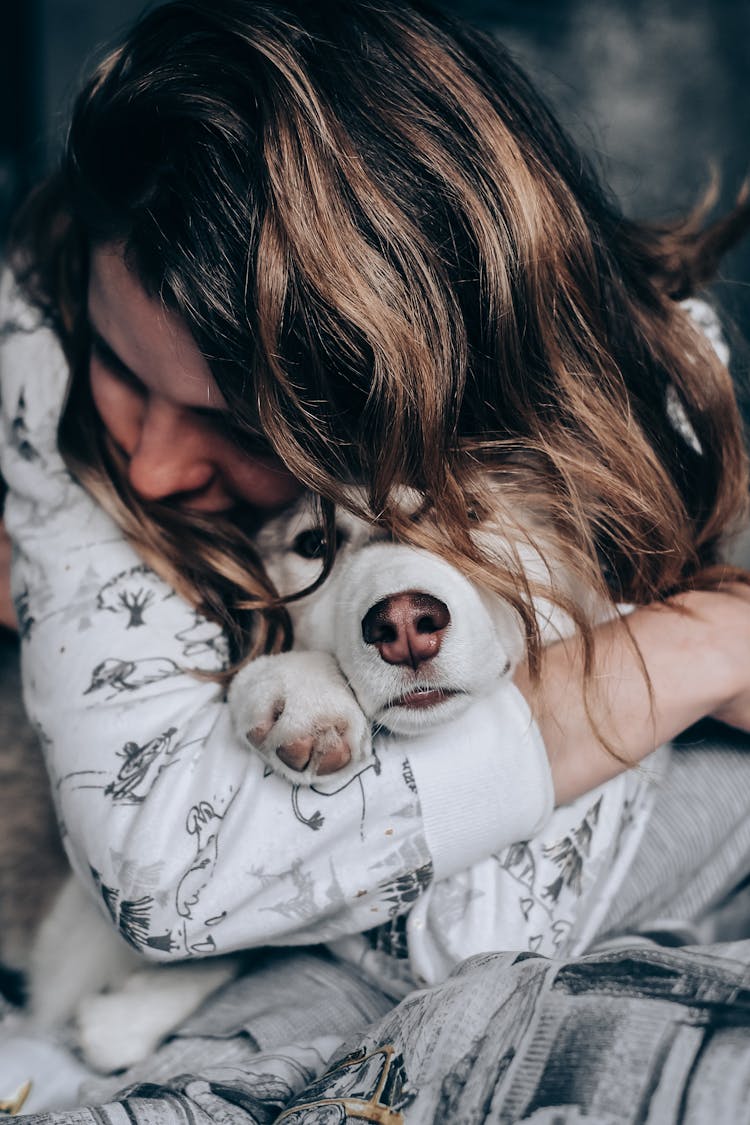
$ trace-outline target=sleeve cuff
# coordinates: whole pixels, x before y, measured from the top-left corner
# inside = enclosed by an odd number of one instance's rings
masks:
[[[469,710],[452,721],[411,740],[407,752],[421,804],[426,840],[433,860],[435,879],[448,878],[514,843],[529,839],[542,830],[554,807],[554,793],[548,759],[542,738],[523,695],[507,681],[488,697],[473,702]]]

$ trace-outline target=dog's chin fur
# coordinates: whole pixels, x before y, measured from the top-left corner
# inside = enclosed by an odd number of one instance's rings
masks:
[[[461,691],[453,691],[441,701],[427,707],[418,707],[399,705],[387,705],[373,715],[372,720],[375,726],[389,731],[395,734],[414,735],[455,718],[468,707],[472,697]]]

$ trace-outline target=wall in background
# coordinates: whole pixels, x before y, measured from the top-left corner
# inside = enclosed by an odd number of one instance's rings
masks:
[[[717,211],[730,208],[750,170],[750,4],[745,0],[573,0],[525,3],[508,0],[475,0],[471,6],[475,20],[499,35],[548,95],[557,112],[584,149],[596,160],[629,216],[657,218],[679,215],[692,207],[709,185],[712,167],[720,176],[721,190]],[[715,290],[724,306],[750,341],[750,237],[723,261],[722,280]],[[736,350],[736,369],[749,367]]]

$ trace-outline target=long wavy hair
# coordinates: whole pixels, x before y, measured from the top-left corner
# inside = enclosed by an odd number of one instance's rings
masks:
[[[499,44],[424,4],[389,0],[176,0],[148,13],[97,69],[77,100],[62,165],[29,203],[16,244],[16,270],[56,327],[70,359],[72,382],[58,437],[67,462],[159,572],[233,632],[238,653],[280,647],[288,636],[282,607],[252,546],[252,513],[207,517],[139,500],[95,413],[88,382],[87,274],[91,247],[116,242],[144,288],[184,318],[238,424],[262,429],[285,464],[321,499],[328,526],[337,502],[389,527],[395,536],[436,552],[514,605],[526,627],[532,673],[539,669],[540,639],[519,560],[486,554],[475,529],[489,519],[528,538],[539,525],[544,553],[608,597],[642,603],[720,581],[719,541],[745,515],[749,485],[741,425],[729,374],[678,302],[711,278],[721,253],[750,225],[747,202],[707,228],[699,215],[662,227],[626,220],[523,73]],[[592,625],[559,588],[547,592],[574,614],[591,657]],[[403,484],[423,498],[419,516],[401,509],[395,497]],[[670,397],[679,402],[693,434],[678,433],[667,412]]]

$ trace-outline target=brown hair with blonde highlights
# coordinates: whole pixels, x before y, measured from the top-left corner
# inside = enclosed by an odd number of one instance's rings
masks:
[[[87,380],[88,343],[85,304],[89,248],[118,241],[142,285],[185,319],[238,423],[263,431],[292,472],[324,499],[329,523],[334,502],[352,506],[350,483],[365,485],[362,515],[390,526],[396,536],[436,551],[514,605],[526,624],[532,671],[538,667],[540,642],[522,569],[484,556],[474,533],[478,520],[490,518],[512,528],[529,508],[542,523],[544,548],[591,585],[638,604],[720,580],[719,541],[745,514],[748,487],[741,425],[728,372],[677,301],[710,279],[718,253],[750,225],[747,203],[706,230],[688,222],[660,228],[625,220],[523,74],[497,43],[425,5],[379,0],[179,0],[154,9],[100,66],[77,100],[63,166],[31,203],[16,259],[29,289],[54,319],[73,365],[72,389],[60,430],[61,448],[78,477],[105,504],[148,560],[207,612],[233,628],[240,649],[276,648],[285,638],[283,616],[240,516],[221,523],[138,500],[96,420]],[[397,484],[418,490],[429,518],[407,517],[392,499]],[[676,432],[666,412],[669,394],[676,395],[693,430],[691,441]],[[590,652],[591,624],[572,608]]]

